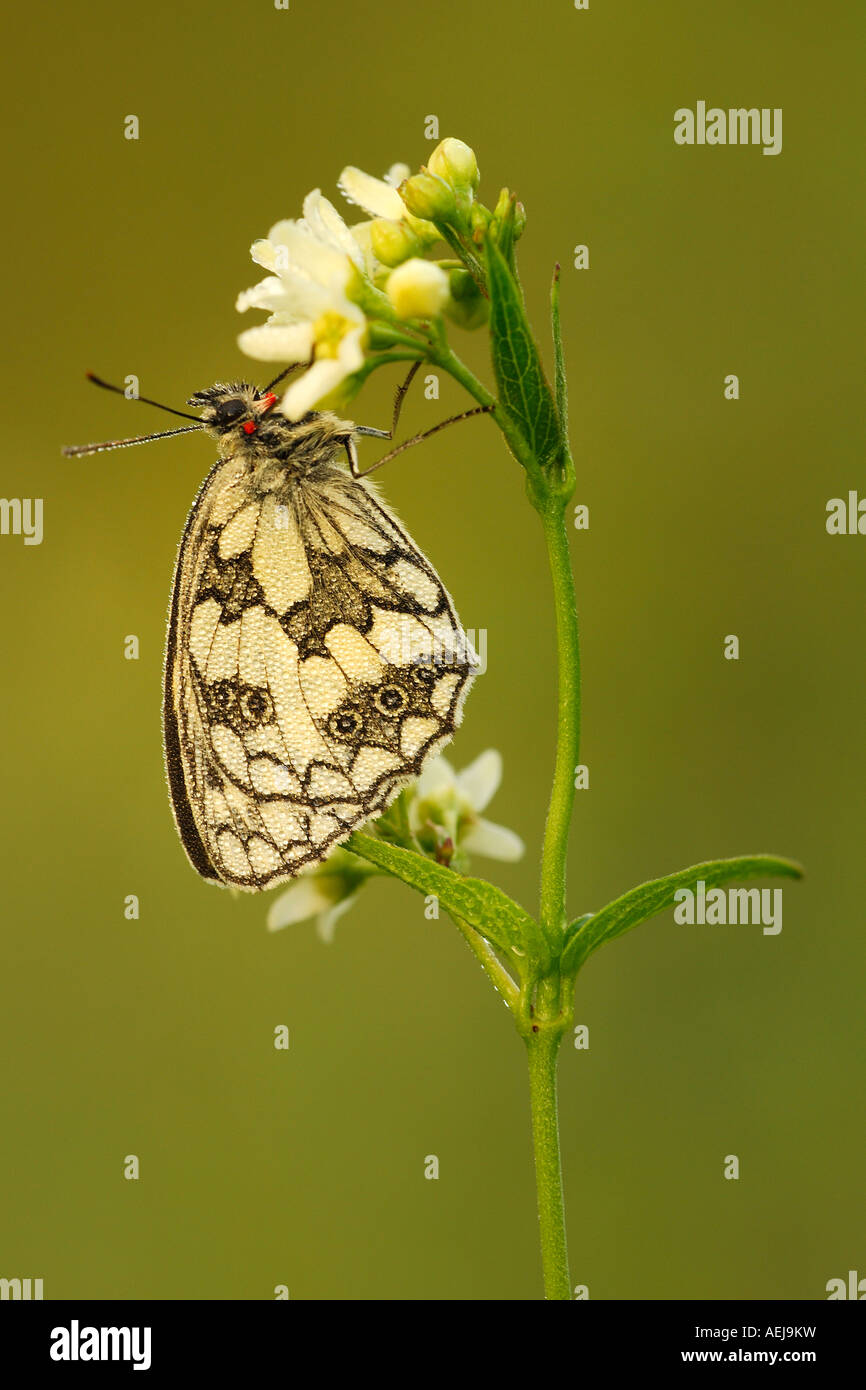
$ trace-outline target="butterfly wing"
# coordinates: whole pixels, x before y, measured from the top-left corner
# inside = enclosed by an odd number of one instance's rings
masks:
[[[239,458],[218,462],[195,501],[181,544],[171,605],[165,675],[164,722],[168,778],[179,832],[192,864],[206,878],[252,890],[268,888],[322,859],[357,826],[382,812],[434,751],[448,741],[461,720],[462,706],[478,662],[437,573],[371,487],[329,462],[287,478],[284,470],[266,487]]]

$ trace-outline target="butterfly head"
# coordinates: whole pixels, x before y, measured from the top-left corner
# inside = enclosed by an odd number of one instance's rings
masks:
[[[272,392],[261,392],[246,383],[239,382],[229,384],[219,383],[190,397],[188,404],[201,409],[201,420],[206,430],[218,439],[235,438],[239,435],[254,436],[262,419],[272,410],[278,399]]]

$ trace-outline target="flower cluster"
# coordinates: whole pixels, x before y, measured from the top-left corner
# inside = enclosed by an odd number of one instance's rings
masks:
[[[460,140],[448,138],[435,148],[426,166],[412,176],[407,165],[394,164],[382,180],[351,166],[344,169],[337,184],[346,200],[367,214],[367,218],[350,226],[318,188],[305,198],[302,218],[279,221],[251,250],[253,260],[267,272],[266,278],[237,297],[238,310],[267,310],[267,321],[240,334],[241,350],[259,360],[308,367],[287,386],[279,407],[288,418],[297,420],[316,405],[340,405],[351,399],[371,370],[399,356],[424,360],[445,316],[463,328],[480,327],[487,319],[487,300],[480,246],[489,231],[508,249],[521,228],[522,211],[505,189],[492,213],[475,200],[480,177],[474,152]],[[429,260],[427,253],[441,242],[449,255]]]
[[[504,861],[516,861],[524,853],[523,841],[511,830],[486,820],[482,814],[498,788],[502,777],[502,756],[492,748],[479,756],[472,764],[458,774],[441,754],[430,760],[415,783],[400,795],[399,804],[375,824],[379,834],[411,847],[438,862],[461,868],[468,867],[468,855],[476,854]],[[332,942],[337,921],[353,904],[363,883],[381,871],[339,847],[322,863],[304,872],[273,902],[268,915],[268,929],[275,930],[312,919],[322,940]],[[391,831],[400,823],[405,828],[402,836]]]

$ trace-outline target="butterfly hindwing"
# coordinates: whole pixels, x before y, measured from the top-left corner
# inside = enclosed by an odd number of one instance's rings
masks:
[[[299,472],[255,470],[241,457],[229,457],[216,464],[196,499],[181,543],[170,614],[165,683],[165,741],[170,788],[180,835],[193,865],[207,878],[253,890],[270,887],[320,860],[354,828],[383,811],[407,780],[417,775],[426,758],[453,735],[477,661],[436,572],[371,487],[328,461]]]

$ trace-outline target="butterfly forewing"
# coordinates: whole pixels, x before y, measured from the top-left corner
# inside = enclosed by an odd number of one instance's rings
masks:
[[[166,758],[174,810],[183,843],[195,868],[206,878],[252,890],[267,888],[320,860],[356,827],[380,813],[455,729],[477,663],[448,595],[435,571],[370,485],[355,479],[330,460],[294,469],[276,468],[237,454],[216,464],[196,499],[181,543],[170,612],[164,699]]]

